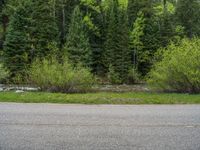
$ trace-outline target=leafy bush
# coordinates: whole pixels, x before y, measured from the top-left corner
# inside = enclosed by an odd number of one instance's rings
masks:
[[[70,93],[79,92],[85,92],[89,91],[94,83],[95,80],[93,76],[88,69],[81,66],[82,65],[76,65],[78,66],[74,67],[67,61],[61,64],[54,58],[49,60],[45,59],[41,61],[40,60],[36,60],[32,65],[30,71],[28,72],[29,76],[29,81],[33,84],[40,87],[43,90],[45,90],[53,92],[66,92]]]
[[[119,74],[115,72],[113,67],[111,66],[109,67],[108,78],[109,82],[113,84],[120,84],[124,83],[131,84],[139,83],[140,81],[140,77],[141,77],[137,70],[133,68],[129,69],[129,70],[128,74],[124,77],[124,79],[121,78]]]
[[[1,82],[6,79],[9,75],[9,72],[4,68],[2,64],[0,64],[0,82]]]
[[[139,83],[140,81],[141,76],[140,75],[136,69],[135,68],[131,68],[129,71],[128,76],[128,83],[131,84]]]
[[[162,91],[179,92],[196,93],[200,93],[200,39],[194,39],[192,40],[184,39],[179,46],[172,44],[167,48],[163,55],[163,59],[159,62],[156,63],[154,67],[150,73],[150,78],[148,81],[151,86],[152,87],[157,90]]]
[[[109,67],[108,78],[109,82],[113,84],[121,84],[122,82],[122,80],[117,72],[115,71],[113,66],[111,64]]]

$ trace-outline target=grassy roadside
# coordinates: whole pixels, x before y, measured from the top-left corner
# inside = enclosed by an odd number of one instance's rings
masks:
[[[5,93],[0,93],[0,102],[6,102],[27,103],[50,103],[71,104],[200,104],[200,95],[178,94],[174,94],[154,93],[147,93],[143,92],[129,93],[131,92],[125,93],[100,93],[78,94],[68,94],[52,93],[32,92],[24,93],[4,92]]]

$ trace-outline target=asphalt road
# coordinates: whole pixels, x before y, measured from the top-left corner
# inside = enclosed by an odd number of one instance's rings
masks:
[[[42,104],[16,104],[0,103],[0,150],[200,150],[200,105],[151,105],[134,106],[92,105],[64,105]]]

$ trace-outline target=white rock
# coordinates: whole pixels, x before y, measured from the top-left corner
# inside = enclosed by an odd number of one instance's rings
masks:
[[[0,88],[0,92],[3,92],[5,90],[2,88]]]
[[[24,93],[24,91],[22,90],[18,90],[14,93]]]

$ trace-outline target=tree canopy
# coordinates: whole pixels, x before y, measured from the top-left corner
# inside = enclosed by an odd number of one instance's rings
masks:
[[[24,74],[24,70],[28,68],[35,59],[43,59],[55,54],[61,64],[64,57],[75,65],[82,64],[90,69],[92,73],[104,78],[115,73],[118,83],[126,83],[128,78],[129,71],[134,68],[137,72],[143,76],[147,75],[153,64],[154,56],[162,49],[168,46],[171,42],[178,43],[183,37],[192,38],[200,36],[200,0],[45,0],[0,0],[0,40],[1,60],[4,65],[11,73],[10,77],[14,77],[20,74]],[[53,51],[50,45],[54,45]]]

